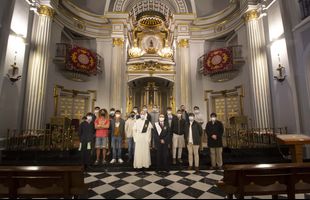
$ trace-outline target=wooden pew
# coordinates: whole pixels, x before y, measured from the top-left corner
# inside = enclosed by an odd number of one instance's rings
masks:
[[[310,163],[287,163],[283,164],[269,164],[247,165],[228,165],[224,167],[224,176],[223,180],[218,182],[217,186],[226,193],[229,199],[232,199],[234,194],[238,198],[242,199],[246,196],[251,196],[272,195],[273,199],[277,199],[279,194],[287,194],[290,199],[295,199],[295,194],[304,194],[310,192]]]
[[[87,187],[84,183],[84,171],[83,167],[79,166],[0,166],[0,197],[11,198],[42,198],[51,197],[76,198],[80,195],[87,193]]]

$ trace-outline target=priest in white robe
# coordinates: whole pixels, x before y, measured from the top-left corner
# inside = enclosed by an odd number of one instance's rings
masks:
[[[146,117],[146,113],[143,111],[141,111],[140,119],[137,120],[134,126],[134,130],[133,137],[135,144],[134,164],[134,168],[137,169],[149,168],[151,165],[151,157],[150,150],[151,136],[153,127],[151,123]]]

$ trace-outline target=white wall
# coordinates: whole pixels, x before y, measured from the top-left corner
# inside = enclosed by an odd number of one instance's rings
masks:
[[[26,47],[22,39],[15,36],[11,34],[8,39],[8,45],[6,50],[5,63],[3,67],[3,73],[1,77],[0,99],[0,135],[5,135],[8,129],[14,129],[19,128],[19,123],[21,118],[23,102],[24,98],[23,93],[24,86],[22,81],[18,81],[13,86],[10,81],[6,75],[12,71],[10,66],[14,63],[15,51],[17,52],[16,57],[16,64],[19,68],[19,74],[23,76],[24,66],[28,66],[25,62],[25,49]],[[29,8],[28,4],[24,1],[16,1],[12,18],[11,29],[18,34],[21,34],[25,37],[27,37],[29,12]],[[15,25],[17,24],[22,24],[19,26]]]
[[[281,9],[279,1],[276,1],[269,9],[267,13],[267,18],[265,19],[265,23],[268,22],[268,26],[265,26],[266,32],[266,38],[269,49],[269,60],[270,76],[272,99],[274,118],[275,128],[283,127],[287,127],[290,133],[294,133],[298,132],[299,126],[299,119],[296,92],[295,80],[293,66],[291,66],[289,59],[287,41],[284,33],[285,28],[283,22],[283,18],[281,13]],[[277,69],[280,64],[285,67],[287,76],[286,80],[282,83],[274,80],[274,76],[278,75]]]

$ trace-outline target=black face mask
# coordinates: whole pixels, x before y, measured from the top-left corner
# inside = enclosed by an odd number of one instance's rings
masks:
[[[135,117],[135,114],[131,114],[130,117],[133,118]]]

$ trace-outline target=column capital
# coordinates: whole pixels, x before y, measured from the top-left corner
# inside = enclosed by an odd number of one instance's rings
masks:
[[[178,42],[178,46],[181,48],[188,48],[189,46],[189,39],[182,38],[184,39],[180,39]]]
[[[41,15],[46,16],[52,18],[54,16],[55,12],[53,8],[49,6],[45,5],[40,5],[37,9],[38,14]]]
[[[257,9],[255,9],[247,11],[244,15],[244,19],[246,23],[247,22],[254,20],[257,20],[260,14],[259,13]]]
[[[123,46],[124,44],[124,39],[122,38],[113,38],[112,42],[113,44],[113,46]]]

